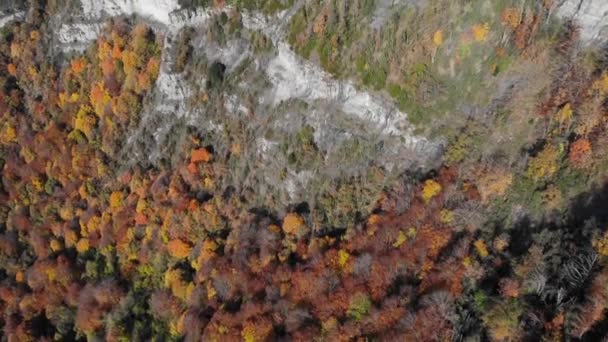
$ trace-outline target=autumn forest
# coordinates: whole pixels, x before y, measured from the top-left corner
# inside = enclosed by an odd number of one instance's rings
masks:
[[[357,165],[357,171],[320,172],[331,154],[320,142],[319,129],[304,126],[279,145],[286,156],[276,171],[282,181],[294,170],[314,170],[325,178],[306,200],[290,201],[280,192],[261,192],[263,178],[247,178],[264,159],[249,152],[253,123],[265,114],[252,104],[244,116],[229,115],[228,98],[254,66],[230,67],[219,59],[204,60],[195,47],[196,31],[183,30],[170,42],[176,52],[173,68],[192,78],[204,73],[207,83],[196,85],[187,108],[210,108],[223,129],[218,134],[203,129],[207,121],[185,123],[164,158],[151,162],[133,152],[136,135],[158,89],[170,33],[157,24],[131,14],[106,19],[97,37],[81,51],[56,52],[52,18],[62,11],[63,1],[29,0],[21,17],[0,29],[0,322],[4,340],[11,341],[466,341],[599,341],[608,331],[608,49],[584,46],[577,23],[552,18],[553,1],[426,1],[427,5],[397,12],[379,26],[370,25],[378,0],[292,1],[186,1],[179,4],[214,10],[213,24],[198,34],[223,46],[233,39],[251,40],[251,59],[271,59],[277,47],[272,39],[243,25],[247,13],[257,11],[269,17],[298,5],[285,28],[285,38],[294,54],[337,80],[350,80],[362,91],[378,94],[407,114],[418,135],[441,141],[441,155],[431,166],[389,169],[363,139],[340,149],[345,165]],[[309,105],[287,100],[281,105],[307,109]],[[243,97],[254,102],[257,92]]]

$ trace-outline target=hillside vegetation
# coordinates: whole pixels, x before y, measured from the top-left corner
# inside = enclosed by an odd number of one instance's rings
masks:
[[[577,23],[555,18],[553,1],[426,0],[403,5],[371,0],[273,1],[180,1],[182,6],[215,10],[204,35],[187,26],[171,42],[157,24],[135,16],[110,18],[97,38],[85,51],[55,54],[51,20],[59,9],[54,1],[30,1],[25,16],[4,26],[0,33],[0,323],[8,341],[93,340],[126,341],[264,341],[275,340],[320,341],[600,340],[607,333],[608,284],[608,139],[607,128],[608,66],[604,48],[581,40]],[[253,13],[271,19],[289,9],[297,10],[286,24],[285,37],[295,54],[319,66],[339,82],[353,82],[360,93],[394,102],[406,115],[420,137],[446,142],[436,166],[391,169],[374,157],[388,150],[400,151],[399,133],[379,137],[376,128],[328,120],[335,132],[354,137],[346,142],[320,136],[306,120],[327,103],[292,98],[273,107],[256,104],[270,77],[256,68],[281,53],[270,35],[244,27],[243,16]],[[193,87],[186,108],[202,116],[151,116],[168,66],[181,83]],[[204,59],[197,44],[223,48],[243,39],[250,55],[243,64]],[[279,190],[293,173],[311,177],[304,190],[306,201],[292,201]],[[237,115],[225,105],[241,87],[251,88],[243,115]],[[270,158],[250,151],[261,133],[278,152]],[[259,124],[279,114],[299,114],[290,127]],[[166,121],[176,120],[164,134],[172,144],[151,147]],[[167,67],[167,49],[176,57]],[[143,162],[151,150],[158,155]],[[220,129],[209,130],[211,119]]]

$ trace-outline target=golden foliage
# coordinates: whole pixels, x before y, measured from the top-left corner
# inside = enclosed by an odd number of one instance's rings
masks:
[[[136,212],[138,213],[142,213],[147,209],[148,205],[145,199],[143,198],[139,198],[137,203],[136,206]]]
[[[17,134],[15,129],[13,125],[12,126],[9,122],[5,122],[1,130],[0,131],[0,143],[5,144],[7,144],[17,142]]]
[[[494,169],[483,173],[479,178],[477,185],[478,191],[481,197],[483,202],[487,203],[491,198],[503,196],[511,185],[513,180],[513,175],[505,170],[503,169]]]
[[[34,30],[30,32],[30,39],[34,41],[37,41],[40,37],[40,32],[36,30]]]
[[[66,246],[71,247],[75,245],[78,241],[78,235],[72,230],[68,230],[63,237],[65,242]]]
[[[301,216],[295,213],[288,213],[284,218],[282,227],[284,232],[288,234],[294,235],[298,233],[304,225],[304,221]]]
[[[338,262],[341,267],[344,267],[347,263],[350,257],[350,255],[346,250],[342,249],[340,249],[338,253]]]
[[[422,191],[422,198],[426,204],[427,203],[432,199],[432,198],[436,196],[440,193],[442,189],[441,185],[437,182],[431,179],[425,181]]]
[[[530,161],[527,172],[527,176],[536,181],[542,180],[550,177],[554,175],[558,169],[558,163],[560,155],[560,151],[553,144],[548,144],[537,156]]]
[[[99,38],[97,43],[98,47],[98,56],[97,56],[99,61],[102,61],[108,57],[111,56],[112,46],[106,39],[102,37],[103,38]]]
[[[57,252],[63,249],[63,244],[59,241],[61,240],[56,239],[52,239],[50,243],[50,247],[53,252]]]
[[[10,48],[10,52],[11,58],[16,59],[18,59],[21,55],[23,51],[23,48],[20,43],[19,43],[15,41],[11,43]]]
[[[266,319],[261,319],[255,322],[250,320],[246,321],[243,325],[241,336],[245,342],[260,342],[268,340],[272,333],[273,327],[272,323]]]
[[[82,132],[86,136],[89,141],[91,141],[93,137],[93,131],[97,122],[96,116],[89,114],[92,110],[91,106],[85,105],[81,105],[77,114],[76,115],[74,123],[74,128]]]
[[[595,81],[592,87],[592,89],[596,91],[602,96],[604,96],[608,94],[608,73],[604,72],[602,75],[602,77]]]
[[[401,230],[400,230],[396,240],[393,244],[393,247],[397,248],[407,241],[407,237],[405,233]]]
[[[76,249],[79,253],[83,253],[89,250],[89,240],[85,238],[81,238],[77,243],[76,245]]]
[[[114,191],[110,196],[110,207],[113,208],[119,208],[123,206],[123,193],[120,191]]]
[[[573,115],[573,110],[570,103],[568,103],[558,112],[557,116],[557,120],[563,125],[570,121]]]
[[[156,57],[152,57],[148,62],[146,68],[146,72],[151,80],[155,80],[158,77],[160,69],[160,58]]]
[[[313,32],[318,35],[322,35],[325,30],[326,25],[328,20],[328,15],[324,11],[318,15],[315,19],[313,25]]]
[[[489,254],[486,243],[481,239],[479,239],[474,242],[474,246],[476,250],[480,257],[484,258],[488,256]]]
[[[100,117],[104,116],[105,107],[111,102],[111,98],[108,92],[105,88],[102,81],[97,83],[93,84],[91,88],[90,97],[90,101],[94,109],[96,114]]]
[[[445,160],[447,165],[452,165],[460,162],[466,158],[470,151],[473,144],[473,140],[471,136],[466,134],[460,134],[453,143],[450,144],[445,154]]]
[[[139,58],[135,52],[133,51],[124,51],[122,54],[121,58],[124,66],[125,73],[129,75],[134,74],[137,70],[137,68],[140,62]]]
[[[186,282],[182,280],[182,272],[178,269],[174,269],[166,272],[164,276],[164,280],[165,286],[171,289],[171,293],[176,297],[184,301],[188,299],[192,293],[194,289],[194,284],[190,282]]]
[[[446,209],[442,209],[439,214],[439,218],[441,222],[445,224],[449,224],[453,222],[454,218],[454,212],[450,210]]]
[[[482,318],[488,328],[488,329],[493,341],[514,341],[518,340],[519,318],[523,313],[523,309],[517,300],[512,299],[505,303],[496,303],[489,311],[484,314]]]
[[[607,231],[602,235],[600,236],[595,238],[592,244],[594,248],[598,254],[604,256],[608,256],[608,231]]]
[[[478,42],[482,42],[486,41],[489,33],[490,28],[488,23],[480,23],[482,24],[477,24],[472,27],[472,32],[474,40]]]
[[[219,247],[219,246],[215,241],[210,239],[206,239],[203,243],[201,252],[197,261],[200,264],[204,262],[206,262],[210,260],[215,256],[215,252]]]
[[[513,29],[517,28],[520,24],[521,20],[520,10],[516,8],[512,7],[511,7],[504,9],[501,15],[501,21],[503,25],[508,26]]]
[[[443,41],[443,33],[441,30],[437,30],[433,35],[433,44],[434,42],[435,46],[439,46],[442,45]]]
[[[175,239],[170,241],[167,245],[167,249],[169,254],[173,257],[178,259],[182,259],[186,258],[190,255],[192,248],[190,245],[184,242],[180,239]]]

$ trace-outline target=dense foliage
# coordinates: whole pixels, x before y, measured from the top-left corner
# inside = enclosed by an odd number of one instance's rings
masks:
[[[576,27],[540,22],[550,5],[491,8],[500,15],[466,19],[464,24],[448,28],[439,20],[428,23],[424,32],[409,32],[416,13],[405,13],[372,41],[368,28],[349,21],[372,16],[373,1],[359,1],[317,1],[304,7],[292,20],[291,44],[303,57],[316,58],[330,72],[340,77],[354,71],[363,86],[385,91],[404,107],[453,118],[463,109],[459,100],[477,104],[475,96],[495,88],[450,91],[451,87],[474,80],[492,85],[508,77],[518,78],[509,94],[478,110],[489,115],[470,115],[442,133],[449,141],[442,167],[423,175],[406,172],[383,190],[367,216],[356,210],[357,188],[346,183],[318,202],[336,219],[317,216],[318,211],[307,203],[286,203],[280,208],[252,206],[246,191],[228,183],[230,164],[240,157],[240,145],[219,153],[198,134],[189,133],[172,165],[124,165],[121,151],[138,121],[161,70],[162,33],[132,19],[112,19],[92,47],[62,63],[50,59],[46,8],[33,2],[25,19],[4,28],[0,37],[0,319],[7,340],[211,340],[373,340],[440,341],[473,338],[499,341],[583,339],[598,340],[608,327],[608,230],[606,100],[608,96],[608,64],[601,55],[584,54],[577,45]],[[202,91],[221,92],[226,70],[217,62],[208,68],[214,77]],[[547,63],[548,75],[532,82],[523,78],[532,64]],[[314,134],[305,130],[299,133],[301,155],[314,148]],[[428,1],[456,11],[461,1]],[[367,56],[360,51],[386,51],[385,43],[396,51]],[[389,45],[386,37],[406,40],[408,44]],[[289,5],[271,0],[263,10]],[[186,64],[193,51],[187,49],[180,53]],[[469,69],[468,59],[482,59]],[[411,55],[399,50],[414,47]],[[447,107],[458,113],[441,113]]]

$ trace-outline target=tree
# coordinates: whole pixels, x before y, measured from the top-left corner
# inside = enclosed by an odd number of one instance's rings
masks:
[[[212,156],[206,148],[198,148],[200,149],[196,149],[192,150],[191,155],[191,162],[194,163],[205,162],[205,163],[210,161]]]
[[[208,90],[215,89],[219,89],[223,83],[225,75],[226,67],[225,65],[221,63],[216,61],[209,66],[208,73],[207,88]]]
[[[435,181],[431,179],[430,179],[426,181],[425,180],[422,191],[422,198],[424,202],[428,204],[430,200],[436,196],[441,192],[442,188],[440,184]]]
[[[482,317],[483,321],[488,328],[491,336],[494,341],[498,341],[517,340],[517,338],[520,334],[519,327],[519,320],[524,311],[523,306],[515,299],[509,299],[505,301],[497,303],[490,308]]]
[[[167,245],[167,249],[170,255],[175,258],[182,259],[186,258],[190,255],[192,248],[191,246],[180,239],[175,239],[170,241]]]
[[[558,168],[558,164],[560,156],[560,152],[556,146],[550,143],[548,143],[538,155],[531,160],[528,166],[527,174],[532,180],[537,181],[545,180],[553,176],[557,172]]]
[[[587,162],[592,151],[591,144],[589,140],[584,138],[580,138],[571,144],[569,152],[568,157],[570,161],[575,167],[579,167],[583,165]]]
[[[299,235],[305,227],[304,221],[301,216],[295,213],[288,213],[284,218],[282,228],[285,233],[291,235]]]
[[[82,73],[87,67],[87,60],[83,57],[73,58],[70,64],[71,70],[74,74],[78,75]]]

